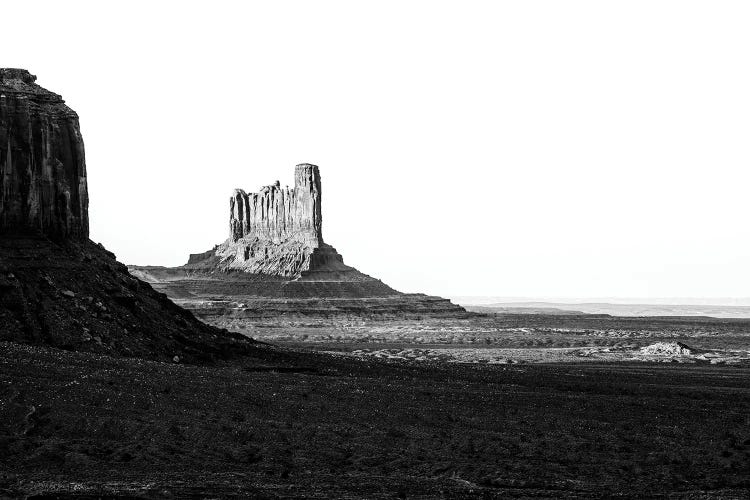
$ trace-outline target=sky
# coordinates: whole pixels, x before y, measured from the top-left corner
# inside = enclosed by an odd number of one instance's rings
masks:
[[[87,153],[91,236],[128,264],[177,266],[186,262],[188,254],[206,250],[228,238],[228,198],[236,187],[251,192],[276,180],[292,185],[295,163],[319,164],[323,183],[323,234],[348,263],[400,290],[449,296],[550,297],[750,297],[750,3],[743,1],[419,1],[337,2],[43,1],[4,2],[0,67],[22,67],[37,75],[39,84],[62,95],[78,113]]]

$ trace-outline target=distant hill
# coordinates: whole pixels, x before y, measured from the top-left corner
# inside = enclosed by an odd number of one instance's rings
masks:
[[[588,314],[581,311],[571,310],[554,307],[520,307],[499,305],[481,306],[476,306],[469,305],[464,306],[467,311],[486,314],[534,314],[557,315],[583,315]]]
[[[740,305],[696,305],[674,304],[621,304],[601,302],[579,303],[545,302],[504,302],[488,304],[474,305],[462,300],[461,304],[468,310],[473,312],[505,314],[543,314],[562,315],[589,314],[636,317],[679,316],[699,316],[719,318],[750,318],[750,306]]]

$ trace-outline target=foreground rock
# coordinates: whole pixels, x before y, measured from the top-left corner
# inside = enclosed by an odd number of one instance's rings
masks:
[[[131,276],[124,265],[116,261],[114,255],[88,239],[88,195],[83,143],[76,115],[59,96],[35,84],[36,77],[25,70],[0,68],[0,261],[0,340],[51,345],[60,348],[175,361],[191,361],[232,354],[250,345],[243,337],[209,327],[145,283]]]
[[[85,241],[88,237],[88,199],[84,148],[76,113],[65,105],[61,97],[37,85],[35,76],[23,69],[0,69],[0,184],[0,230],[35,229],[52,238],[64,238]]]
[[[243,323],[252,323],[260,319],[275,318],[281,321],[326,322],[332,319],[395,319],[431,317],[467,317],[470,313],[446,299],[418,294],[404,294],[344,263],[343,257],[330,245],[323,241],[321,204],[322,188],[319,167],[309,164],[296,165],[294,188],[282,187],[278,181],[253,194],[236,189],[230,200],[229,238],[225,242],[206,252],[191,255],[187,264],[176,268],[149,266],[131,266],[130,271],[196,314],[201,319],[217,326],[242,329]]]

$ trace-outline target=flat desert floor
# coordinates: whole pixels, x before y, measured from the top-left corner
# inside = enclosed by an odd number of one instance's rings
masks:
[[[679,321],[526,317],[484,317],[485,330],[452,322],[381,323],[379,329],[356,323],[329,329],[299,325],[293,329],[269,325],[254,327],[257,338],[271,339],[283,347],[259,346],[256,355],[207,367],[110,357],[9,343],[0,343],[0,497],[67,498],[129,497],[157,498],[747,498],[750,493],[750,374],[742,353],[747,351],[747,324],[706,320]],[[608,352],[627,353],[616,358],[580,355],[585,351]]]
[[[669,362],[750,366],[750,320],[697,317],[617,317],[602,315],[501,314],[497,315],[479,315],[466,319],[393,320],[387,321],[337,320],[328,323],[301,320],[241,322],[224,326],[259,340],[290,346],[302,347],[361,358],[370,357],[395,361],[506,364],[522,363],[645,362]]]

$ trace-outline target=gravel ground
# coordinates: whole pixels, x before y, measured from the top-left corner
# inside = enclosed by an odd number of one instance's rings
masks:
[[[750,490],[750,377],[745,367],[667,363],[576,363],[495,365],[433,362],[416,363],[347,357],[269,347],[263,356],[225,361],[218,365],[188,365],[109,356],[0,342],[0,496],[17,496],[93,498],[116,495],[143,498],[488,498],[598,498],[605,497],[746,498]]]

